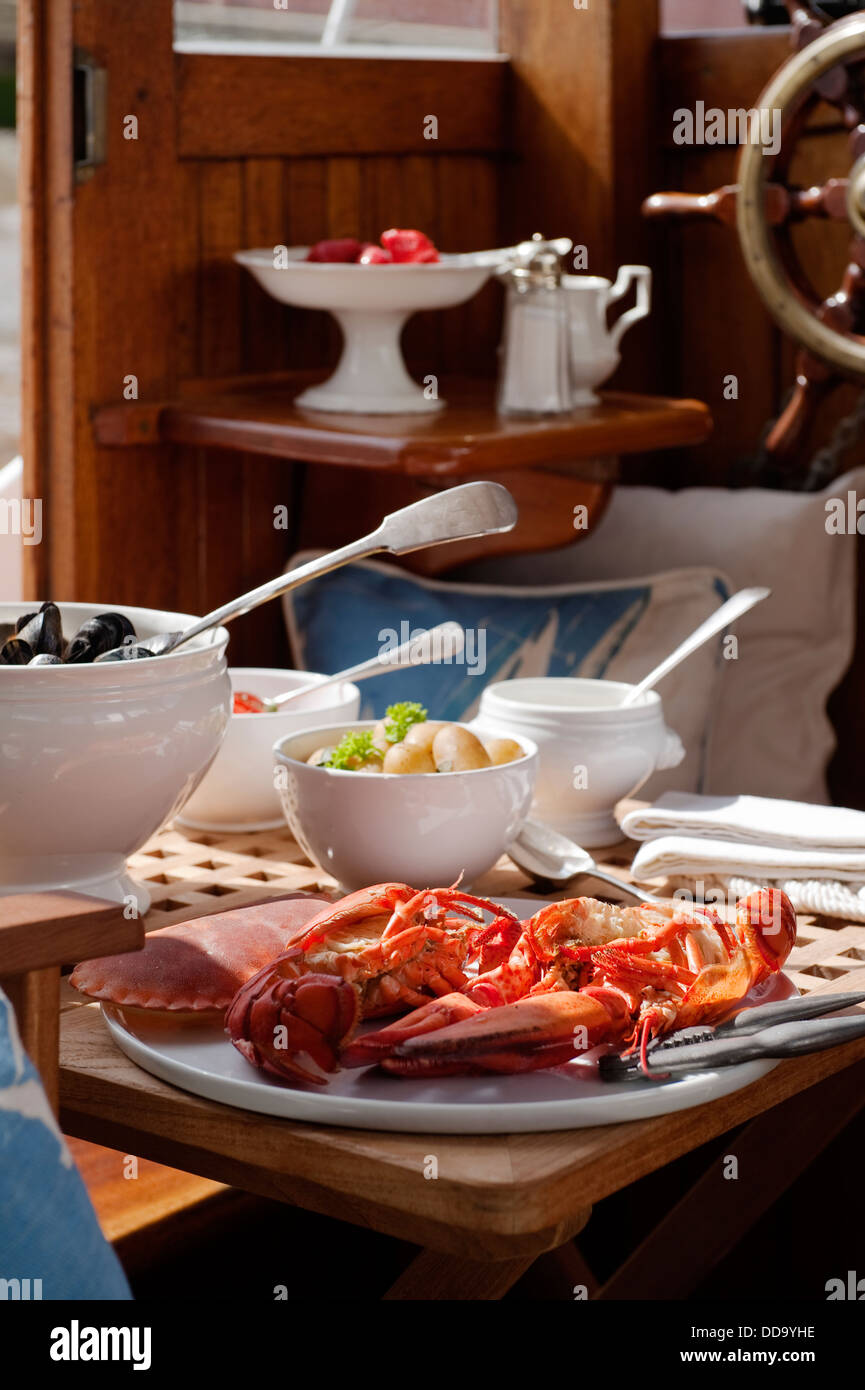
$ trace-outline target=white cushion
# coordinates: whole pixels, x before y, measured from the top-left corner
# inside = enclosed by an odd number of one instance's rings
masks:
[[[675,566],[707,565],[728,574],[735,588],[765,584],[773,595],[737,622],[738,659],[722,661],[720,697],[712,734],[704,791],[717,794],[748,794],[814,802],[827,802],[826,768],[836,740],[825,705],[846,671],[854,651],[857,536],[827,530],[827,500],[865,490],[865,468],[835,481],[825,492],[805,494],[759,489],[692,488],[674,492],[644,487],[619,487],[595,531],[570,549],[500,562],[509,582],[554,583],[632,578]],[[472,578],[494,578],[497,561],[471,567]]]

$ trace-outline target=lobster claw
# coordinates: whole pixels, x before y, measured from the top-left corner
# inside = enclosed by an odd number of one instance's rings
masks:
[[[392,1055],[399,1045],[412,1038],[434,1033],[483,1011],[483,1007],[462,993],[455,992],[438,998],[381,1028],[354,1039],[342,1052],[340,1059],[342,1065],[349,1068],[373,1065]]]
[[[796,915],[788,896],[779,889],[761,889],[740,900],[737,906],[736,934],[743,946],[756,952],[772,973],[781,969],[796,941],[797,929]]]
[[[391,1073],[410,1076],[439,1076],[459,1074],[515,1073],[561,1065],[601,1041],[610,1041],[630,1026],[629,1012],[619,996],[598,989],[594,994],[562,990],[533,995],[499,1007],[479,1010],[476,1014],[433,1032],[423,1032],[396,1042],[389,1055],[378,1058],[382,1067]]]
[[[312,974],[288,978],[281,974],[278,963],[261,971],[238,991],[226,1015],[226,1031],[232,1043],[246,1059],[266,1072],[284,1078],[324,1084],[326,1077],[311,1070],[300,1059],[306,1057],[326,1074],[338,1069],[341,1050],[356,1028],[361,1016],[360,996],[356,988],[336,975]]]

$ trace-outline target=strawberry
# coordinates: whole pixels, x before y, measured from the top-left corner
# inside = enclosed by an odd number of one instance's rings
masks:
[[[392,255],[394,262],[401,263],[434,262],[439,260],[439,255],[432,241],[423,233],[414,229],[402,229],[392,228],[381,235],[381,243]]]
[[[310,248],[307,258],[309,262],[352,263],[356,261],[362,249],[362,244],[355,238],[342,238],[340,239],[326,239],[318,242]]]
[[[392,263],[394,259],[390,251],[373,243],[365,243],[357,259],[359,264],[385,264]]]

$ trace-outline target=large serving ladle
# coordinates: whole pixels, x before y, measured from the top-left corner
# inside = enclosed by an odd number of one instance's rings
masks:
[[[114,649],[96,658],[97,662],[127,660],[168,654],[203,633],[232,620],[308,581],[349,563],[382,552],[401,555],[420,549],[459,540],[504,533],[513,529],[518,517],[517,506],[510,492],[500,484],[482,481],[466,484],[434,494],[386,516],[375,532],[285,573],[211,612],[184,631],[161,633]]]

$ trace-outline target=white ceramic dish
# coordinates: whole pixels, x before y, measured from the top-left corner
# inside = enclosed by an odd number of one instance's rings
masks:
[[[572,402],[573,407],[592,406],[601,400],[595,391],[615,372],[621,359],[620,344],[624,333],[637,321],[648,315],[651,307],[652,272],[648,266],[626,265],[621,267],[615,283],[603,278],[584,275],[564,276],[561,281],[568,308],[571,352]],[[607,322],[608,308],[627,293],[632,283],[637,285],[637,303],[610,327]]]
[[[268,293],[280,302],[304,308],[331,311],[342,329],[344,344],[338,368],[326,382],[303,391],[296,403],[308,409],[367,414],[422,413],[439,410],[445,402],[414,382],[406,370],[399,339],[407,317],[418,311],[452,307],[472,297],[493,273],[494,265],[472,262],[468,257],[442,255],[438,263],[420,264],[364,265],[306,261],[308,246],[287,247],[281,264],[276,263],[273,247],[235,252],[235,260],[248,269]]]
[[[319,747],[335,744],[346,730],[373,730],[375,720],[321,726],[282,740],[274,746],[280,796],[288,823],[307,856],[349,891],[372,883],[393,881],[427,885],[450,885],[461,875],[468,885],[492,866],[521,828],[532,802],[538,751],[531,739],[519,738],[527,756],[508,764],[467,772],[402,775],[331,770],[308,765],[305,759]]]
[[[140,912],[149,907],[149,896],[126,874],[126,861],[178,810],[200,780],[218,750],[230,716],[231,690],[225,659],[228,632],[221,627],[174,653],[144,661],[40,667],[0,667],[0,894],[68,888],[117,901],[132,895]],[[85,604],[58,601],[67,638],[85,619],[113,609],[127,614],[140,636],[183,629],[195,621],[191,615],[107,603]],[[22,612],[39,604],[0,603],[0,623],[14,622]]]
[[[587,848],[611,844],[621,836],[613,814],[617,801],[633,795],[655,771],[676,767],[686,755],[679,737],[665,725],[661,700],[656,691],[647,692],[638,703],[623,709],[619,703],[632,687],[624,683],[568,677],[539,677],[504,681],[488,686],[482,693],[478,717],[472,726],[480,736],[498,734],[532,738],[539,747],[539,768],[532,815]]]
[[[360,691],[356,685],[344,683],[307,694],[274,712],[262,714],[232,714],[226,736],[208,772],[176,818],[178,825],[205,831],[241,832],[273,829],[285,825],[280,800],[274,785],[273,750],[274,741],[327,719],[356,720],[360,706]],[[309,683],[325,680],[323,674],[268,668],[229,668],[233,691],[249,691],[266,699]]]
[[[395,1079],[374,1068],[338,1072],[324,1087],[293,1085],[269,1078],[246,1062],[226,1038],[221,1023],[184,1026],[140,1017],[122,1018],[109,1007],[102,1007],[110,1033],[122,1051],[145,1070],[180,1088],[215,1101],[259,1113],[344,1127],[431,1134],[459,1133],[490,1134],[564,1130],[652,1117],[687,1109],[735,1092],[766,1075],[777,1063],[759,1061],[665,1081],[601,1082],[593,1071],[591,1056],[553,1069],[508,1076]],[[797,990],[782,973],[748,998],[754,1003],[789,997]],[[502,900],[503,905],[523,914],[537,910],[537,900]]]

